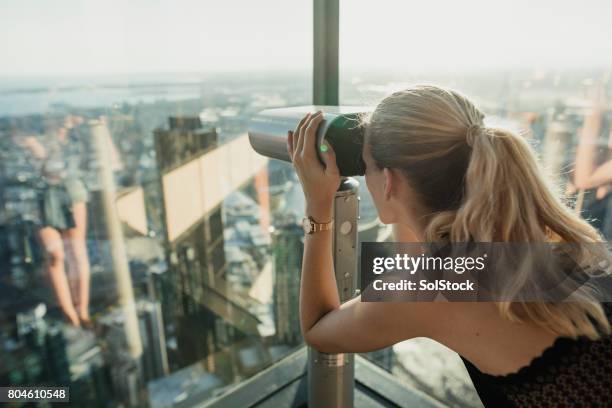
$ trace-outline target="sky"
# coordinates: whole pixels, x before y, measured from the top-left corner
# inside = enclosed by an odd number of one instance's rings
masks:
[[[1,75],[115,74],[137,72],[277,70],[285,69],[312,70],[312,0],[103,0],[0,0],[0,49],[2,53]],[[612,62],[612,0],[557,1],[547,0],[465,0],[459,1],[341,0],[340,39],[340,69],[403,69],[422,70],[483,69],[503,67],[563,67],[610,66]]]
[[[374,67],[389,68],[396,66],[401,68],[447,70],[516,67],[562,67],[608,66],[612,64],[612,0],[468,0],[446,1],[435,0],[405,1],[381,0],[375,1],[359,0],[341,1],[345,17],[341,22],[341,60],[346,66],[369,65]]]

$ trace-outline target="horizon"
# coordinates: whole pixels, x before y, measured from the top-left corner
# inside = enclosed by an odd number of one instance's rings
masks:
[[[236,75],[245,74],[262,76],[278,74],[297,75],[312,75],[312,66],[305,68],[265,68],[261,67],[245,68],[222,68],[214,70],[178,70],[107,72],[74,72],[52,73],[0,73],[0,80],[7,79],[57,79],[66,78],[70,79],[113,78],[143,79],[157,77],[182,75],[187,77],[184,82],[190,82],[207,79],[206,77],[220,77],[226,75]],[[603,71],[612,72],[612,64],[599,63],[591,65],[562,66],[522,65],[503,67],[492,67],[460,68],[452,71],[440,68],[436,69],[416,69],[412,70],[408,67],[396,68],[370,67],[358,67],[340,68],[340,74],[364,74],[397,76],[402,75],[416,76],[421,75],[446,76],[492,74],[523,73],[561,73],[572,74]],[[346,76],[340,75],[340,81],[348,80]],[[244,78],[248,80],[253,78]]]

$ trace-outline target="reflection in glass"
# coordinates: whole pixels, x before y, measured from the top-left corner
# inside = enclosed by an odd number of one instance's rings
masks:
[[[202,401],[269,366],[302,343],[296,319],[296,284],[276,283],[280,274],[295,282],[300,261],[295,256],[302,234],[295,233],[303,199],[290,165],[269,162],[252,151],[244,130],[250,116],[270,104],[308,104],[309,83],[294,76],[271,80],[265,76],[236,82],[229,91],[223,77],[208,80],[208,91],[194,99],[131,103],[127,101],[98,108],[77,105],[69,92],[56,95],[66,103],[42,112],[20,115],[0,114],[0,158],[0,260],[3,272],[0,281],[2,297],[0,348],[0,382],[13,385],[70,384],[72,401],[86,406],[161,406],[169,401]],[[61,234],[74,228],[86,258],[78,258]],[[53,259],[41,231],[52,228],[60,239]],[[89,294],[89,324],[80,316],[81,302]],[[65,279],[61,286],[44,277],[52,273]],[[81,276],[89,276],[90,288],[81,295],[78,290],[87,286]],[[275,236],[283,228],[288,231],[285,240]],[[40,94],[21,91],[33,100]],[[50,150],[54,161],[44,165]],[[173,89],[166,81],[157,88]],[[67,317],[76,312],[75,325]]]
[[[45,121],[43,135],[22,135],[20,141],[33,157],[39,160],[40,180],[37,190],[40,213],[40,227],[38,234],[47,256],[46,268],[48,277],[63,314],[73,326],[90,325],[89,308],[89,289],[90,275],[88,254],[85,240],[86,234],[88,193],[79,175],[79,152],[73,148],[81,143],[83,117],[69,115],[62,119]]]

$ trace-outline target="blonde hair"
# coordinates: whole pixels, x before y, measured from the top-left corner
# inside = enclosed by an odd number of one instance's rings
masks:
[[[445,237],[452,242],[547,242],[553,234],[560,241],[575,243],[591,243],[603,241],[598,232],[566,206],[545,179],[534,152],[525,138],[503,129],[486,127],[483,122],[484,116],[466,97],[455,91],[434,86],[416,86],[393,94],[383,99],[372,113],[364,117],[365,141],[369,144],[374,161],[379,168],[400,168],[429,214],[425,233],[426,241],[438,241]],[[610,325],[599,301],[588,293],[582,293],[579,302],[525,302],[521,303],[497,302],[501,316],[514,321],[529,320],[559,335],[574,337],[584,335],[596,340],[602,332],[610,333]],[[515,291],[527,278],[519,270],[516,277]]]

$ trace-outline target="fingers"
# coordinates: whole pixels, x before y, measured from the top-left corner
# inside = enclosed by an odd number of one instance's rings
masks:
[[[287,147],[289,155],[294,163],[305,158],[310,159],[317,158],[316,147],[316,136],[318,128],[323,120],[324,116],[322,111],[319,111],[314,114],[309,113],[305,116],[301,120],[294,131],[288,133]],[[337,171],[333,149],[328,155],[330,162],[329,166],[332,173]],[[330,150],[321,150],[324,152]]]
[[[318,111],[315,115],[312,116],[306,125],[306,128],[304,132],[304,141],[302,153],[303,157],[311,158],[316,157],[316,133],[319,126],[324,117],[322,111]]]
[[[320,149],[322,158],[325,165],[325,172],[326,174],[335,176],[339,175],[339,169],[337,165],[336,157],[335,152],[330,144],[326,142],[323,142]]]
[[[295,130],[293,134],[294,138],[293,142],[294,154],[293,158],[295,159],[297,156],[301,154],[303,143],[303,137],[301,137],[305,125],[311,117],[311,115],[309,112],[299,123]]]
[[[292,155],[293,153],[292,159],[295,155],[295,152],[297,144],[298,139],[298,135],[294,132],[296,131],[291,131],[292,150]]]
[[[290,158],[293,159],[293,131],[289,131],[287,137],[287,150]]]

